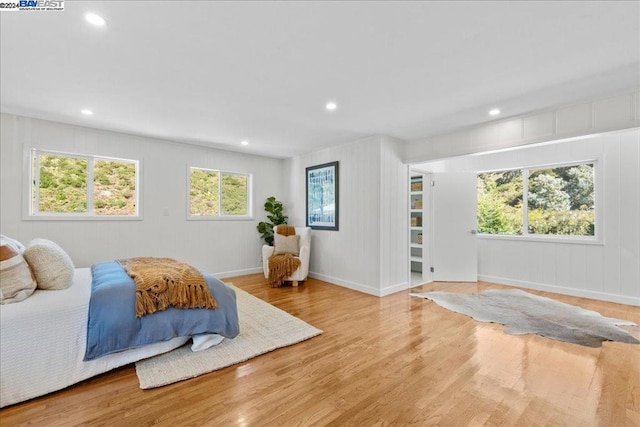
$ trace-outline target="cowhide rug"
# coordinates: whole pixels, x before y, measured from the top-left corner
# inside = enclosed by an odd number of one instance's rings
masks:
[[[617,341],[625,343],[640,344],[638,340],[616,325],[637,326],[629,321],[604,317],[599,313],[518,290],[502,290],[496,289],[475,294],[450,293],[444,292],[410,293],[411,296],[429,299],[443,307],[456,312],[467,315],[478,321],[505,324],[504,332],[513,335],[536,334],[549,338],[590,347],[601,347],[603,341]]]

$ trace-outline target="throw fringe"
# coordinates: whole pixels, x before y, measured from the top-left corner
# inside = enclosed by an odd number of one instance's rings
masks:
[[[172,307],[183,309],[194,308],[217,309],[217,303],[211,293],[202,274],[191,265],[168,258],[138,257],[118,261],[136,284],[136,318]]]
[[[286,278],[290,276],[300,267],[301,263],[300,259],[295,257],[291,254],[287,253],[282,255],[274,255],[269,258],[269,282],[271,287],[280,287],[284,282]]]

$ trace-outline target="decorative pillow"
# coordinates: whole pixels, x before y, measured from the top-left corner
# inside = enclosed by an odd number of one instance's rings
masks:
[[[26,248],[25,247],[22,243],[17,240],[4,235],[0,235],[1,238],[3,239],[21,254],[23,254]]]
[[[289,253],[295,256],[299,256],[299,235],[285,236],[275,233],[274,236],[274,255],[280,255]]]
[[[28,245],[24,253],[25,258],[33,272],[39,289],[54,290],[59,290],[68,288],[72,283],[74,272],[74,266],[72,261],[68,254],[56,243],[46,239],[34,239]]]
[[[36,290],[36,283],[31,270],[25,259],[11,241],[4,236],[0,236],[0,304],[19,302],[30,296]]]

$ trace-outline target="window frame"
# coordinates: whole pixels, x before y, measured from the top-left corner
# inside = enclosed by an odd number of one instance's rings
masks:
[[[114,157],[89,154],[83,154],[31,147],[25,147],[24,152],[23,216],[23,220],[47,220],[80,221],[91,220],[106,221],[139,220],[143,219],[141,206],[142,182],[140,178],[142,174],[142,162],[138,159],[129,159]],[[38,208],[40,195],[39,188],[36,184],[39,180],[40,174],[40,158],[41,154],[78,159],[83,159],[87,161],[87,185],[86,192],[87,212],[40,212]],[[133,163],[135,167],[135,183],[136,189],[135,214],[129,215],[101,215],[93,213],[94,160],[114,161],[126,163]]]
[[[228,171],[212,168],[187,165],[186,194],[186,208],[187,220],[194,221],[205,221],[254,220],[253,209],[253,174],[240,172]],[[219,173],[218,182],[218,215],[191,215],[191,172],[195,169]],[[222,214],[222,201],[223,175],[243,176],[247,178],[247,196],[246,200],[247,206],[247,214],[241,215],[236,215]]]
[[[590,244],[601,245],[604,243],[602,213],[603,207],[602,202],[603,198],[601,192],[601,180],[603,179],[598,158],[573,161],[532,165],[517,167],[510,167],[477,171],[476,174],[511,171],[517,170],[522,172],[523,186],[522,219],[522,234],[494,234],[482,233],[478,231],[477,236],[483,239],[549,242],[554,242],[576,244]],[[562,167],[571,167],[585,164],[593,164],[594,222],[594,235],[592,236],[537,234],[530,234],[528,230],[528,212],[529,208],[528,201],[529,175],[532,170],[550,169]]]

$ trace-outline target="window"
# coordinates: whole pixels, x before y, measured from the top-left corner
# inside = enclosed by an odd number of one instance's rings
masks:
[[[33,149],[31,153],[30,205],[29,216],[54,217],[138,217],[138,161],[131,160],[51,152]]]
[[[508,171],[490,172],[478,174],[478,206],[477,210],[478,220],[478,229],[479,233],[515,235],[522,234],[523,213],[523,170],[512,170]]]
[[[504,235],[595,236],[596,215],[594,181],[595,162],[564,166],[544,167],[480,173],[478,177],[478,231],[485,234]]]
[[[251,175],[191,167],[189,171],[190,175],[189,186],[189,218],[228,218],[251,217],[250,188]]]

